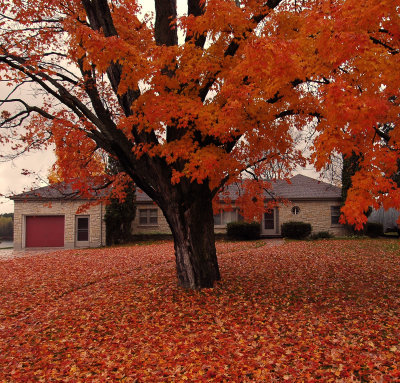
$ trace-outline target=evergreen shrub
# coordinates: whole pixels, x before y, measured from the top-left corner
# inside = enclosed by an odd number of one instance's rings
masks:
[[[256,222],[250,222],[252,223],[244,222],[231,222],[227,224],[227,234],[228,238],[232,239],[243,240],[254,240],[260,238],[260,229],[261,231],[260,223]]]
[[[283,237],[294,239],[302,239],[307,237],[311,234],[312,228],[311,224],[302,222],[290,221],[292,222],[287,222],[281,225],[281,233]]]
[[[333,238],[333,235],[327,231],[319,231],[321,232],[314,233],[309,237],[314,240],[317,239],[326,239]]]
[[[380,237],[378,236],[383,236],[384,232],[383,227],[383,225],[379,223],[369,222],[368,221],[365,227],[365,234],[370,237],[373,238]]]

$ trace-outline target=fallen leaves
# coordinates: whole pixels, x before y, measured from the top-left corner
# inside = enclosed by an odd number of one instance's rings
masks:
[[[172,243],[103,249],[61,251],[49,254],[0,262],[0,382],[27,381],[99,382],[104,381],[145,382],[185,381],[252,382],[277,381],[392,381],[400,379],[400,249],[398,241],[351,240],[343,241],[295,242],[275,247],[260,246],[260,242],[250,243],[217,243],[223,281],[213,289],[206,289],[199,292],[185,291],[176,286]]]

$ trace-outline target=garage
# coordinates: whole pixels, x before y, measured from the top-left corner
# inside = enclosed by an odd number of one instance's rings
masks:
[[[64,247],[64,226],[65,219],[63,215],[55,215],[53,216],[26,216],[26,247]]]

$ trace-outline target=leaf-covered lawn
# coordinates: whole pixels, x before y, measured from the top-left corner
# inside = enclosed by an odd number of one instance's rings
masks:
[[[195,382],[202,381],[229,382],[318,381],[351,382],[400,381],[400,249],[398,240],[348,240],[343,241],[294,242],[275,247],[254,243],[217,243],[223,281],[216,288],[198,292],[184,291],[177,287],[172,243],[105,249],[66,251],[0,262],[0,382],[60,381],[83,382],[120,381],[127,382]]]

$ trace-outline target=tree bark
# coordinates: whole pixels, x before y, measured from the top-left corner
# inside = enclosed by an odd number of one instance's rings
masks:
[[[180,286],[190,289],[212,288],[216,281],[220,280],[220,275],[216,253],[212,204],[212,195],[207,184],[187,183],[175,185],[170,186],[170,192],[165,194],[159,204],[168,222],[173,235],[175,251],[178,282]]]

